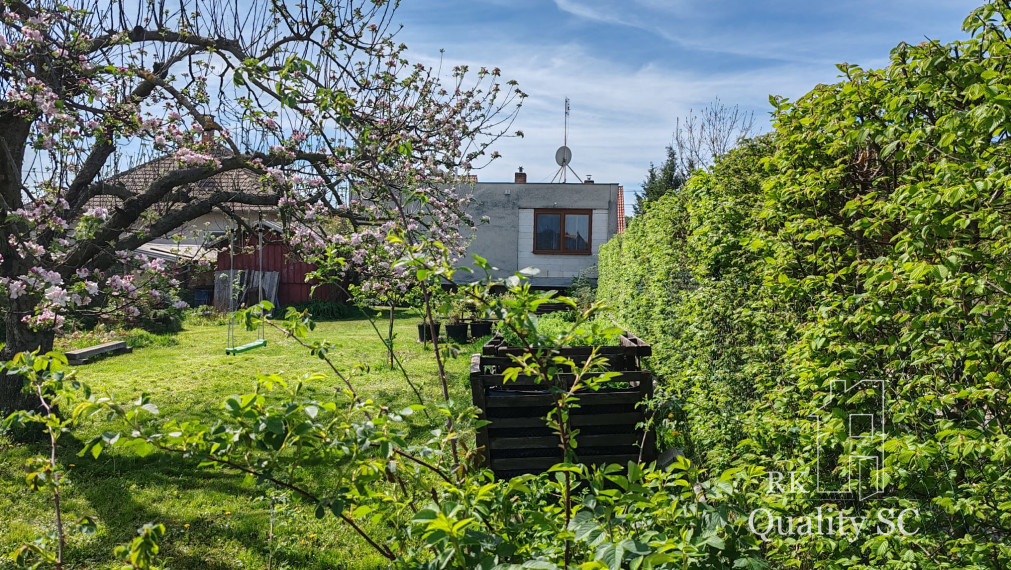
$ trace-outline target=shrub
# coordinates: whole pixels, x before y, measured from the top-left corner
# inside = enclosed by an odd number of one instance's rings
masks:
[[[566,296],[574,300],[579,310],[584,311],[588,309],[596,300],[596,295],[597,287],[596,283],[587,276],[588,273],[597,271],[597,266],[591,269],[582,271],[579,276],[573,279],[572,284],[566,292]]]
[[[558,339],[568,336],[572,337],[566,345],[570,346],[604,346],[616,344],[618,336],[609,320],[603,317],[598,317],[589,322],[576,324],[576,311],[563,311],[548,314],[530,317],[535,327],[536,336],[546,339]],[[514,346],[523,346],[523,342],[513,329],[500,323],[497,329],[503,336],[507,344]]]
[[[353,316],[358,314],[358,310],[356,307],[337,302],[314,299],[309,301],[291,305],[292,308],[299,312],[308,311],[314,320],[324,321],[331,320],[336,320]],[[284,314],[284,310],[276,313],[279,314]]]

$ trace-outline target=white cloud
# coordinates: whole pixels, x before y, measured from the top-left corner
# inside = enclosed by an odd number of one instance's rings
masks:
[[[501,66],[505,77],[518,80],[521,88],[529,95],[513,128],[525,132],[525,138],[499,141],[495,147],[504,156],[478,175],[485,181],[509,181],[517,166],[523,166],[531,181],[550,181],[558,168],[554,161],[555,149],[563,143],[564,97],[572,99],[568,141],[574,155],[572,168],[582,176],[591,173],[597,182],[617,182],[636,189],[640,184],[651,161],[662,161],[665,146],[670,142],[675,119],[705,105],[718,96],[728,104],[738,103],[755,112],[757,124],[767,125],[769,93],[797,97],[819,81],[831,81],[836,71],[828,67],[820,74],[809,66],[785,66],[739,73],[701,73],[683,70],[675,71],[652,64],[637,68],[594,56],[576,43],[558,46],[513,45],[504,50],[500,46],[458,45],[446,50],[444,68],[463,63]]]
[[[886,64],[889,49],[900,41],[915,41],[934,30],[947,30],[943,41],[957,37],[961,19],[977,0],[930,0],[915,4],[901,0],[887,7],[869,0],[840,0],[830,5],[791,0],[759,8],[742,0],[712,0],[705,2],[682,0],[554,0],[553,6],[585,25],[566,25],[555,20],[532,20],[529,1],[511,13],[519,19],[507,26],[491,21],[466,21],[467,34],[441,33],[447,22],[433,22],[419,29],[406,22],[405,37],[414,57],[434,63],[444,47],[447,69],[458,63],[501,67],[506,78],[515,79],[529,96],[513,128],[525,131],[526,138],[501,140],[495,147],[504,156],[478,175],[485,181],[508,181],[517,167],[522,165],[532,181],[549,181],[558,169],[553,154],[563,139],[563,99],[572,98],[568,140],[574,154],[572,167],[582,175],[591,174],[598,182],[617,182],[634,189],[640,185],[650,162],[661,161],[677,118],[718,98],[754,111],[757,123],[767,130],[770,93],[796,98],[817,84],[836,81],[836,62],[848,61],[870,67]],[[960,13],[959,18],[931,18],[931,12]],[[837,14],[837,20],[818,18]],[[536,13],[546,12],[538,2]],[[454,32],[461,22],[452,22]]]

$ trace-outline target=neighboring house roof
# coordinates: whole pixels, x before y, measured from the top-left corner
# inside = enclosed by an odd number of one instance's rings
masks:
[[[144,254],[151,258],[156,258],[163,259],[171,263],[187,262],[203,260],[212,262],[216,260],[217,252],[203,245],[179,244],[147,243],[139,247],[134,251]]]
[[[256,172],[245,169],[237,169],[220,173],[200,181],[177,188],[172,194],[172,199],[160,202],[154,206],[153,211],[158,214],[164,214],[195,199],[204,198],[218,191],[252,193],[269,191]],[[149,161],[112,176],[108,180],[113,183],[120,183],[132,191],[141,192],[147,188],[156,180],[181,167],[174,156],[164,156]],[[88,203],[88,207],[98,207],[113,208],[123,201],[118,197],[103,195],[92,198]],[[221,158],[231,156],[231,152],[223,148],[218,148],[211,154]],[[257,209],[258,207],[235,203],[225,203],[231,209]]]
[[[203,180],[174,189],[167,198],[153,205],[149,210],[150,214],[160,217],[179,209],[193,201],[203,199],[217,192],[252,193],[267,193],[271,191],[255,172],[245,169],[237,169],[213,175]],[[179,168],[179,164],[174,156],[161,156],[107,178],[109,182],[121,184],[131,191],[137,193],[144,192],[153,182]],[[155,236],[156,240],[143,245],[136,249],[137,253],[174,262],[217,259],[212,244],[196,244],[158,243],[160,236]],[[87,202],[87,208],[101,207],[112,210],[123,202],[121,198],[107,195],[95,196]],[[226,201],[223,205],[238,213],[257,212],[264,207]],[[229,150],[220,147],[211,152],[215,156],[221,158],[232,156]],[[190,226],[185,224],[172,231],[179,232]],[[134,226],[139,227],[145,223],[142,218]]]
[[[266,232],[273,232],[282,236],[284,235],[284,226],[274,221],[268,220],[258,220],[249,224],[249,227],[254,230],[262,229]],[[209,250],[219,250],[227,247],[229,239],[228,234],[209,241],[203,246]],[[316,233],[309,231],[314,235]]]

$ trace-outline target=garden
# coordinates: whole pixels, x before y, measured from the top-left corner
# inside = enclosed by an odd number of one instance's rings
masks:
[[[138,528],[149,523],[163,524],[167,529],[160,556],[174,568],[203,568],[268,567],[271,556],[275,567],[326,568],[374,568],[383,561],[347,530],[314,517],[315,506],[303,505],[279,494],[251,500],[259,491],[242,473],[198,469],[199,460],[168,457],[139,458],[133,454],[105,453],[96,460],[91,455],[79,456],[84,441],[117,427],[101,418],[80,425],[73,442],[61,447],[58,458],[72,484],[65,487],[63,499],[67,512],[92,516],[100,522],[95,533],[72,543],[67,556],[86,567],[107,567],[113,564],[113,546],[132,541]],[[135,349],[132,354],[110,356],[76,369],[97,393],[109,393],[122,402],[132,402],[146,392],[164,416],[212,424],[226,396],[255,390],[258,375],[276,375],[290,383],[309,375],[304,394],[313,399],[332,398],[341,388],[323,360],[311,357],[306,349],[279,333],[268,333],[267,347],[234,357],[225,354],[226,321],[201,317],[196,311],[179,333],[155,336],[148,346]],[[385,343],[378,337],[367,319],[362,316],[320,322],[306,341],[329,340],[339,369],[369,371],[368,381],[361,384],[362,395],[401,410],[419,402],[398,370],[390,370],[384,360]],[[2,534],[0,550],[8,552],[49,532],[52,505],[45,495],[26,494],[24,461],[37,452],[37,446],[17,446],[4,442],[2,484]],[[398,342],[398,357],[413,376],[431,378],[437,376],[430,343]],[[468,402],[469,359],[463,357],[447,361],[453,398]],[[395,331],[397,338],[411,339],[418,318],[414,311],[398,310]],[[340,480],[326,467],[316,467],[307,475],[322,482]],[[429,401],[440,397],[437,383],[419,384],[421,395]],[[423,423],[418,421],[412,440],[424,441]],[[467,345],[465,352],[480,349]]]
[[[532,288],[533,267],[504,278],[480,255],[461,270],[468,233],[478,226],[462,186],[508,132],[525,94],[493,68],[439,70],[411,62],[390,28],[394,2],[263,3],[258,9],[185,1],[179,13],[149,3],[143,15],[37,0],[2,12],[0,132],[1,263],[5,341],[1,358],[0,568],[480,568],[484,569],[863,568],[1008,568],[1011,564],[1010,323],[1009,112],[1011,4],[989,1],[966,17],[963,41],[897,45],[881,70],[841,64],[838,83],[817,86],[795,101],[772,97],[772,130],[675,176],[666,166],[649,176],[671,186],[646,193],[626,231],[600,247],[597,288],[582,279],[564,293]],[[301,277],[310,292],[337,289],[355,305],[276,305],[231,272],[220,272],[231,313],[187,307],[185,284],[210,264],[204,257],[174,264],[139,249],[157,236],[166,236],[212,212],[248,235],[265,210],[289,254],[311,268]],[[111,171],[116,150],[133,144],[159,157],[139,184]],[[71,365],[66,353],[115,339],[134,349]],[[251,187],[223,190],[209,182],[240,173]]]

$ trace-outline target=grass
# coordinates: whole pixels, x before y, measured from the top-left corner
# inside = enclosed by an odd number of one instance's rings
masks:
[[[66,520],[88,515],[97,517],[100,529],[94,536],[72,535],[65,558],[69,568],[110,568],[115,566],[112,548],[135,538],[137,528],[146,523],[163,523],[167,529],[160,555],[165,566],[175,569],[267,568],[270,501],[256,499],[260,494],[254,483],[231,471],[200,468],[192,461],[164,453],[141,458],[111,449],[96,459],[76,455],[87,438],[110,427],[97,420],[62,438],[59,459],[69,484],[63,489]],[[108,392],[123,402],[147,390],[165,418],[212,420],[225,396],[252,391],[257,373],[279,373],[288,379],[312,372],[325,373],[328,379],[309,388],[322,398],[342,386],[325,364],[279,332],[268,330],[266,347],[234,356],[225,356],[226,326],[198,319],[173,336],[157,338],[130,354],[107,357],[77,368],[79,378],[98,392]],[[316,520],[313,506],[293,501],[285,506],[275,520],[274,568],[377,568],[386,566],[385,559],[372,554],[370,547],[333,517]],[[364,317],[319,323],[310,339],[327,339],[337,347],[329,354],[343,371],[360,364],[369,370],[353,378],[361,395],[400,407],[418,401],[400,373],[385,365],[385,347]],[[25,459],[48,452],[44,445],[0,443],[0,555],[53,530],[51,501],[45,495],[30,492],[24,482]],[[416,317],[398,313],[395,327],[397,352],[427,402],[442,398],[433,351],[417,342]],[[447,363],[454,399],[469,399],[467,354],[477,350],[477,343]],[[324,483],[335,475],[322,468],[312,474]],[[253,340],[255,333],[241,331],[239,343]]]

